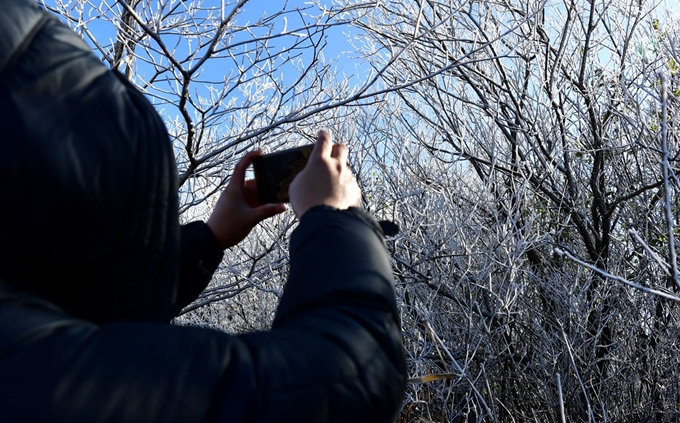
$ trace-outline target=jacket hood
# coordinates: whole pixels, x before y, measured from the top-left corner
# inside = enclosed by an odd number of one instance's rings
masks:
[[[0,19],[0,195],[3,205],[0,209],[0,278],[19,289],[40,295],[75,315],[99,323],[117,320],[143,320],[166,321],[172,318],[172,306],[176,294],[179,248],[179,233],[175,160],[164,124],[149,102],[123,77],[107,69],[76,34],[28,0],[2,0]]]

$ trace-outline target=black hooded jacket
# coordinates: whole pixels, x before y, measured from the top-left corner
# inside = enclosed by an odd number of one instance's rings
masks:
[[[318,206],[306,213],[291,238],[289,277],[270,332],[232,336],[213,330],[172,326],[166,323],[203,290],[223,255],[216,240],[204,222],[178,225],[175,161],[163,122],[146,99],[124,79],[102,65],[78,36],[29,0],[0,0],[0,303],[0,421],[17,422],[387,422],[394,419],[402,400],[406,370],[390,267],[379,225],[361,209],[340,211]]]

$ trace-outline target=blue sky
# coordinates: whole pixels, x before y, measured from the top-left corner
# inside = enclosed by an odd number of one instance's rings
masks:
[[[249,0],[236,18],[236,24],[243,25],[256,22],[264,17],[270,17],[281,10],[285,6],[285,10],[306,9],[309,14],[318,13],[311,6],[308,0],[273,1],[269,0]],[[327,32],[328,42],[323,51],[326,60],[333,61],[338,61],[338,65],[342,68],[352,72],[355,65],[360,64],[358,60],[353,60],[354,55],[347,53],[353,49],[348,39],[358,30],[346,28],[330,28]],[[97,19],[95,11],[89,11],[86,15],[87,27],[102,44],[111,44],[115,41],[116,33],[111,23],[103,19]],[[276,20],[277,27],[282,29],[285,22],[289,31],[299,26],[301,22],[295,19],[295,14],[290,13],[285,20],[280,18]],[[220,7],[222,0],[202,0],[202,5],[206,7]],[[92,2],[92,4],[107,4],[111,6],[116,6],[116,0],[101,0]],[[234,0],[226,0],[224,9],[228,13],[233,7]],[[54,6],[57,0],[37,0],[49,6]],[[76,5],[83,2],[72,2],[70,7],[87,7],[88,2],[83,6]],[[329,7],[332,1],[326,0],[321,3]],[[277,49],[283,47],[282,42],[278,41]],[[72,22],[71,27],[78,26]],[[171,3],[169,0],[165,0],[164,3]],[[87,40],[88,36],[83,36]]]
[[[261,48],[261,44],[251,43],[246,47],[237,43],[252,40],[252,35],[244,30],[232,32],[235,38],[224,42],[232,47],[207,61],[202,67],[196,84],[192,84],[192,95],[197,94],[194,98],[208,98],[212,92],[235,85],[232,81],[240,75],[237,62],[246,55],[237,56],[247,50],[250,56],[245,60],[246,64]],[[266,29],[254,27],[254,23],[278,13],[284,6],[289,13],[274,20],[275,33],[283,31],[284,25],[289,33],[305,25],[295,12],[296,8],[306,10],[308,25],[313,15],[320,16],[321,10],[312,8],[308,1],[302,0],[277,1],[265,0],[249,0],[235,19],[234,27],[246,27],[256,35],[262,36]],[[103,13],[111,15],[111,9],[120,11],[120,6],[116,0],[96,0],[89,2],[71,0],[71,16],[80,16],[78,8],[85,8],[82,16],[83,26],[71,20],[70,26],[80,33],[97,51],[91,37],[95,39],[107,50],[116,42],[116,29],[109,19],[98,17]],[[326,62],[331,62],[340,74],[340,78],[348,75],[350,85],[360,86],[369,67],[363,62],[348,52],[352,50],[347,32],[352,31],[348,27],[328,29],[325,37],[327,42],[322,52]],[[179,97],[168,92],[177,88],[177,81],[182,75],[168,71],[163,75],[164,81],[157,81],[146,89],[146,93],[166,119],[178,118],[177,102]],[[160,53],[147,55],[139,48],[134,52],[142,57],[134,61],[134,82],[143,87],[155,73],[154,66],[143,62],[161,59]],[[195,38],[166,31],[161,37],[169,49],[177,45],[176,56],[180,60],[188,57],[188,53],[198,44]],[[293,86],[301,71],[290,63],[279,68],[275,76],[287,87]],[[279,52],[290,47],[295,41],[305,41],[305,37],[291,35],[270,40],[270,51]],[[155,0],[150,3],[155,10],[158,4],[178,5],[178,11],[199,1]],[[206,8],[213,8],[219,13],[223,2],[219,0],[204,0],[200,3]],[[299,59],[304,65],[311,61],[310,50],[303,48]],[[243,101],[243,93],[236,91],[229,94],[229,99],[235,99],[238,103]],[[234,0],[224,0],[224,13],[228,14],[233,8]],[[49,6],[54,6],[58,0],[39,0]],[[90,38],[82,30],[86,27],[93,34]],[[217,125],[213,128],[228,128],[228,121],[223,125]],[[153,22],[153,18],[148,15],[143,18],[149,22]],[[151,40],[150,45],[156,49],[158,44]],[[200,12],[194,15],[199,19],[204,12]],[[171,68],[166,60],[164,67]],[[331,0],[324,3],[330,6]],[[124,65],[119,70],[126,70]]]

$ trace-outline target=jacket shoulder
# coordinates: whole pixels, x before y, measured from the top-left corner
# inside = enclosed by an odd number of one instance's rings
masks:
[[[0,14],[0,77],[5,69],[12,60],[31,41],[33,37],[48,20],[53,18],[31,1],[25,0],[3,0],[2,5],[2,14]]]

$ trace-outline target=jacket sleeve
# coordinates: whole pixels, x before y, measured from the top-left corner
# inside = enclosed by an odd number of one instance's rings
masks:
[[[210,281],[223,256],[223,251],[210,229],[204,222],[198,221],[181,226],[180,257],[180,267],[175,305],[175,315],[197,298],[206,287]]]
[[[237,418],[233,421],[282,422],[393,422],[400,407],[406,381],[406,368],[391,269],[379,226],[368,214],[358,209],[340,211],[318,206],[308,212],[292,236],[290,249],[291,259],[290,275],[270,333],[244,335],[242,339],[250,352],[246,360],[238,364],[239,371],[252,375],[252,379],[224,378],[219,415],[226,421],[235,408],[231,398],[246,387],[256,394],[247,401],[249,410],[243,410],[243,419]]]

